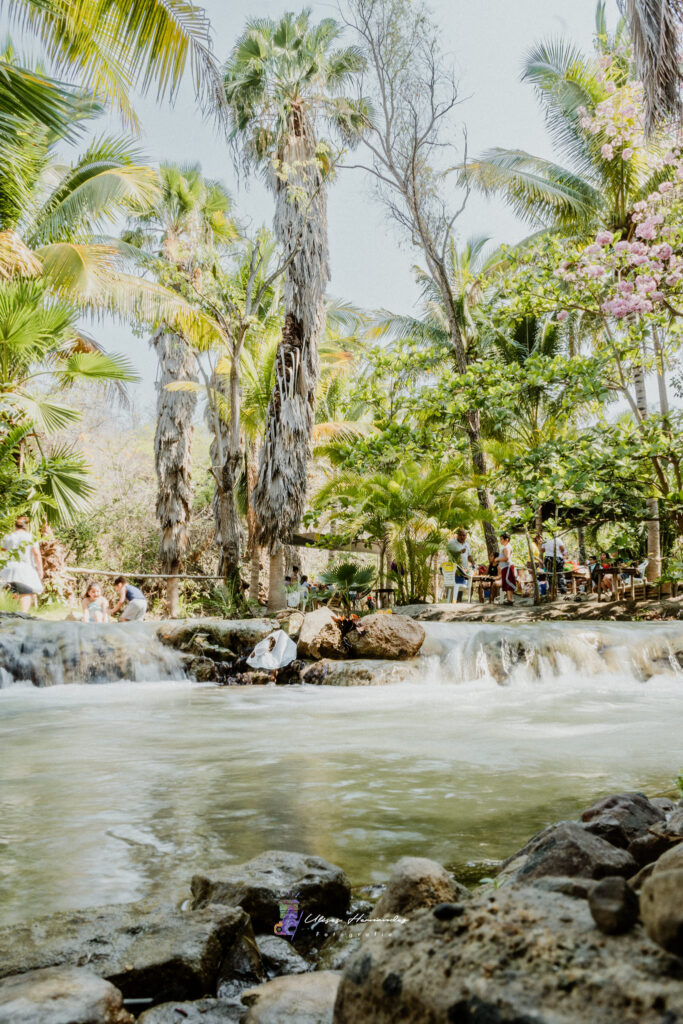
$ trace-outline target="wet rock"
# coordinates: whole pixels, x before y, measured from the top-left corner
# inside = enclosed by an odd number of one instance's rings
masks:
[[[455,902],[469,897],[469,891],[463,886],[456,882],[443,866],[428,858],[402,857],[393,869],[385,890],[370,915],[371,919],[387,917],[393,915],[403,915],[422,907],[432,907],[438,904]]]
[[[420,910],[411,915],[410,922],[364,941],[343,970],[335,1008],[334,1024],[396,1024],[558,1024],[663,1024],[664,1019],[674,1022],[683,1011],[683,985],[680,965],[647,940],[640,924],[618,938],[597,933],[587,903],[559,893],[546,893],[533,886],[508,887],[489,897],[473,898],[463,904],[463,913],[448,920],[438,920],[433,910]]]
[[[238,1000],[243,990],[266,981],[267,976],[250,922],[248,926],[232,945],[222,963],[219,971],[216,994],[222,1000]]]
[[[250,1007],[242,1024],[283,1024],[288,1020],[300,1024],[332,1024],[335,1001],[340,978],[338,973],[327,971],[319,971],[314,973],[274,979],[259,987],[243,993],[243,1002]],[[354,1024],[358,1024],[364,1018],[358,1018]]]
[[[324,658],[307,667],[302,676],[302,682],[315,685],[350,686],[384,685],[418,678],[418,667],[415,663],[365,659],[331,661]]]
[[[244,1006],[239,1002],[227,1002],[211,998],[207,998],[192,1002],[171,1002],[165,1003],[144,1012],[138,1019],[138,1024],[239,1024],[244,1013]]]
[[[299,911],[303,916],[296,936],[305,929],[304,920],[307,915],[344,916],[350,901],[350,885],[343,871],[322,858],[284,851],[267,851],[247,862],[225,868],[222,879],[213,881],[197,874],[192,880],[192,906],[198,908],[217,903],[243,907],[249,915],[256,932],[273,933],[274,926],[280,919],[279,900],[289,898],[299,898]]]
[[[204,656],[198,657],[191,657],[188,661],[187,670],[189,675],[198,682],[218,682],[217,664],[209,658]]]
[[[172,624],[166,623],[159,627],[157,633],[160,640],[167,645],[183,651],[189,651],[199,656],[208,655],[214,661],[229,660],[250,653],[255,645],[279,627],[274,619],[217,620],[201,619]]]
[[[287,939],[281,938],[273,934],[257,935],[256,942],[268,979],[282,975],[291,975],[305,973],[313,969],[313,965],[298,953]]]
[[[498,878],[502,881],[514,881],[525,883],[543,876],[579,877],[597,879],[610,875],[630,876],[636,872],[638,866],[632,856],[625,850],[618,848],[589,832],[576,822],[564,822],[548,827],[532,838],[529,843],[505,863]]]
[[[358,658],[400,659],[416,657],[425,639],[425,629],[415,620],[403,615],[374,613],[363,618],[361,624],[363,632],[353,631],[347,635],[349,643]]]
[[[656,872],[672,870],[683,870],[683,843],[672,847],[659,857],[653,869]]]
[[[651,804],[661,810],[662,810],[665,815],[669,813],[674,809],[675,805],[673,801],[666,797],[656,797],[651,799]]]
[[[599,929],[607,934],[621,934],[629,930],[635,923],[638,917],[638,899],[634,891],[625,879],[619,876],[610,876],[602,879],[595,884],[588,895],[588,904],[594,920]]]
[[[349,958],[359,946],[368,923],[366,915],[361,915],[359,919],[350,918],[349,922],[339,921],[328,926],[329,935],[320,948],[317,960],[318,968],[338,971],[342,969]]]
[[[652,825],[665,820],[664,812],[649,801],[645,795],[640,793],[623,793],[609,796],[597,802],[581,814],[581,819],[586,830],[614,845],[629,850],[641,866],[657,856],[649,829]]]
[[[302,675],[307,665],[305,662],[299,659],[295,659],[290,664],[279,669],[276,673],[276,683],[279,685],[296,685],[302,683]]]
[[[304,619],[304,612],[296,610],[287,612],[282,618],[278,614],[278,620],[282,629],[286,631],[289,636],[295,643],[298,642],[300,632]]]
[[[333,612],[327,607],[323,607],[305,614],[303,623],[300,628],[298,644],[298,653],[300,657],[309,658],[316,660],[323,658],[342,659],[348,658],[349,651],[342,641],[342,634]]]
[[[112,985],[89,970],[66,967],[57,967],[38,970],[0,980],[0,1024],[84,1024],[132,1024],[134,1018],[122,1007],[122,994]]]
[[[557,892],[580,899],[588,899],[590,893],[596,883],[591,879],[577,877],[547,876],[543,876],[534,880],[529,884],[548,892]]]
[[[27,925],[0,928],[0,975],[11,975],[55,965],[87,966],[121,990],[125,998],[151,998],[154,1003],[193,999],[215,993],[221,964],[233,946],[250,927],[247,913],[235,907],[211,906],[193,912],[181,912],[173,909],[151,910],[140,903],[55,915],[33,921]]]
[[[679,957],[683,956],[683,868],[657,865],[649,878],[644,882],[640,895],[641,916],[648,935],[655,942],[669,952]]]

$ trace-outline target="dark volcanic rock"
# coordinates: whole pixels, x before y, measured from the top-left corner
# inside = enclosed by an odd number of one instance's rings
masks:
[[[90,970],[66,967],[59,967],[38,970],[0,980],[0,1024],[132,1024],[133,1018],[122,1006],[122,995],[113,985],[99,977]]]
[[[638,899],[634,891],[625,879],[619,876],[612,876],[601,879],[594,885],[588,897],[589,909],[599,929],[607,934],[620,934],[629,930],[635,923],[638,917]]]
[[[242,909],[223,906],[211,906],[201,910],[184,913],[171,909],[148,911],[142,904],[131,904],[55,915],[20,926],[10,926],[0,929],[0,971],[7,976],[54,965],[87,966],[121,990],[125,998],[150,998],[156,1003],[177,999],[195,999],[215,992],[221,965],[236,942],[250,930],[249,918]]]
[[[586,901],[532,887],[520,886],[501,889],[493,897],[473,898],[463,905],[463,913],[441,921],[431,909],[414,912],[409,921],[363,942],[344,969],[335,1007],[334,1024],[428,1024],[660,1024],[678,1021],[683,1013],[683,966],[648,941],[640,925],[620,937],[604,936],[595,929]]]
[[[419,908],[435,906],[442,903],[454,902],[469,896],[469,891],[454,880],[442,865],[427,858],[403,857],[397,863],[393,869],[384,892],[370,915],[371,919],[394,915],[402,915]]]
[[[629,853],[592,834],[576,822],[564,822],[548,827],[532,838],[529,843],[505,863],[499,877],[502,880],[524,883],[543,876],[579,877],[597,879],[610,875],[629,876],[636,873],[637,867],[635,860]]]
[[[274,926],[280,919],[279,900],[298,897],[300,912],[304,914],[296,936],[304,932],[306,914],[343,917],[350,903],[350,885],[343,871],[322,858],[284,851],[268,851],[245,863],[225,868],[221,880],[212,880],[197,874],[192,880],[193,908],[204,907],[214,902],[243,907],[251,917],[255,931],[272,933]]]

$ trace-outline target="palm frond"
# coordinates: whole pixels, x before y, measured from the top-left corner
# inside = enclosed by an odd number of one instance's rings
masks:
[[[679,0],[619,0],[620,6],[628,21],[638,76],[643,81],[646,115],[646,130],[651,134],[656,126],[670,120],[680,122],[682,113],[681,102],[681,64],[680,37],[683,26],[683,3]]]

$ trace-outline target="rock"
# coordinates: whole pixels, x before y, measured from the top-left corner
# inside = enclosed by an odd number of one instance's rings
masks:
[[[323,607],[304,615],[304,620],[300,628],[298,644],[298,653],[300,657],[316,659],[324,658],[345,659],[349,657],[349,651],[342,641],[342,635],[333,613],[328,607]]]
[[[122,994],[111,984],[85,968],[57,967],[33,971],[0,980],[0,1024],[132,1024],[134,1018],[122,1007]]]
[[[619,876],[608,876],[595,883],[588,896],[588,904],[594,920],[600,930],[606,934],[621,934],[629,930],[635,923],[638,917],[638,897],[625,879]]]
[[[654,866],[654,872],[673,870],[683,870],[683,843],[670,848],[670,849],[660,856]]]
[[[656,797],[651,799],[651,804],[664,812],[664,814],[667,814],[673,810],[675,806],[674,802],[670,798],[664,797]]]
[[[243,990],[266,981],[267,976],[250,922],[248,927],[238,938],[230,948],[220,967],[216,993],[220,1000],[238,1000]]]
[[[243,994],[243,1002],[250,1008],[243,1020],[243,1024],[284,1024],[287,1020],[300,1024],[332,1024],[335,1001],[340,978],[339,973],[328,971],[320,971],[313,973],[277,978],[255,989],[249,990]],[[359,1024],[362,1018],[358,1018],[355,1024]]]
[[[274,934],[270,935],[257,935],[256,942],[268,979],[282,975],[291,975],[305,973],[313,969],[312,965],[294,949],[289,940],[279,937]]]
[[[680,966],[646,939],[641,924],[619,938],[597,934],[586,902],[558,893],[543,892],[535,887],[519,886],[498,890],[495,895],[471,898],[462,905],[462,912],[447,920],[435,916],[435,908],[416,911],[408,922],[365,940],[345,965],[335,1005],[334,1024],[397,1024],[570,1024],[663,1024],[664,1020],[675,1022],[683,1011],[683,987],[680,980]]]
[[[587,831],[605,840],[615,846],[628,849],[640,866],[657,857],[661,849],[649,831],[650,826],[665,820],[664,812],[653,804],[642,793],[624,793],[610,796],[599,801],[582,813],[581,818]]]
[[[669,952],[679,957],[683,956],[683,868],[661,868],[657,865],[651,876],[643,884],[640,895],[640,904],[641,916],[648,935],[655,942]]]
[[[201,619],[161,625],[157,632],[159,639],[165,644],[184,651],[189,651],[199,656],[207,654],[214,660],[233,660],[239,656],[249,654],[255,645],[279,627],[277,621],[272,619],[217,620]]]
[[[400,659],[413,657],[417,655],[425,639],[425,629],[415,620],[403,615],[374,613],[363,618],[361,624],[364,633],[353,631],[348,634],[348,641],[357,657],[388,659]]]
[[[302,682],[315,685],[350,686],[384,685],[418,678],[418,666],[414,663],[365,659],[332,661],[324,658],[309,666],[303,673]]]
[[[582,899],[588,899],[590,893],[596,883],[592,879],[577,877],[547,876],[543,876],[533,880],[530,884],[547,892],[557,892],[577,898]]]
[[[138,1019],[138,1024],[239,1024],[244,1012],[244,1006],[239,1002],[226,1002],[211,998],[207,998],[192,1002],[170,1002],[162,1004],[144,1012]]]
[[[356,921],[350,918],[348,922],[340,921],[328,924],[328,936],[321,947],[317,959],[317,969],[334,970],[341,970],[350,956],[359,946],[368,925],[366,916],[362,915],[361,919]]]
[[[637,866],[632,856],[625,850],[616,847],[587,831],[576,822],[563,822],[548,827],[533,837],[527,845],[505,863],[498,878],[502,881],[513,881],[524,883],[543,876],[579,877],[597,879],[610,875],[630,876],[636,872]]]
[[[443,866],[428,858],[402,857],[393,869],[385,890],[370,915],[370,919],[388,917],[392,915],[404,915],[418,908],[425,907],[432,907],[438,904],[455,902],[469,897],[469,891],[453,879]]]
[[[0,929],[0,974],[9,975],[55,965],[81,966],[86,964],[99,975],[116,985],[127,999],[150,998],[156,1003],[193,999],[215,993],[221,965],[233,946],[251,927],[246,913],[241,909],[224,906],[211,906],[193,912],[182,912],[171,909],[150,910],[140,903],[55,915],[20,926],[8,926]]]
[[[279,900],[289,898],[298,898],[299,912],[303,914],[296,937],[306,929],[306,915],[344,916],[350,901],[350,885],[343,871],[322,858],[284,851],[267,851],[247,862],[226,868],[223,879],[213,881],[197,874],[192,880],[192,906],[198,908],[213,903],[242,906],[249,915],[256,932],[273,933],[274,926],[280,919]]]
[[[187,667],[188,674],[197,682],[218,682],[217,664],[209,658],[204,656],[190,658]]]
[[[286,616],[281,619],[277,616],[280,623],[280,627],[287,632],[290,638],[296,643],[298,643],[300,632],[304,619],[304,612],[296,610],[288,612]]]

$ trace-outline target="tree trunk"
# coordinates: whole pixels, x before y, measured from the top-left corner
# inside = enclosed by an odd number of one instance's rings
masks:
[[[284,551],[281,545],[277,550],[270,555],[269,570],[269,585],[268,612],[276,612],[286,608],[286,597],[284,579]]]
[[[587,558],[585,544],[585,534],[583,526],[579,526],[577,529],[577,533],[579,553],[579,558],[580,564],[585,566],[587,563]]]
[[[255,511],[252,498],[252,493],[255,486],[257,477],[256,448],[254,442],[250,441],[247,445],[245,451],[245,473],[247,485],[247,510],[248,548],[251,564],[249,598],[250,602],[258,602],[260,594],[260,565],[261,549],[258,540],[258,529]]]
[[[475,475],[483,479],[486,475],[487,469],[485,454],[481,442],[480,418],[478,410],[468,413],[466,427],[469,440],[473,468]],[[488,554],[494,554],[498,548],[498,542],[494,524],[488,519],[484,519],[483,525],[484,536]],[[480,482],[477,488],[479,506],[484,513],[492,513],[492,502],[490,494],[484,483]]]
[[[661,554],[658,500],[654,497],[650,497],[646,501],[647,512],[648,563],[645,575],[650,582],[656,579],[661,575]],[[633,370],[636,401],[639,413],[644,421],[648,418],[648,411],[644,371],[642,366],[636,366]]]
[[[177,618],[179,613],[179,605],[180,593],[179,578],[166,580],[166,602],[168,613],[170,618]],[[168,572],[172,574],[177,574],[180,570],[180,565],[177,560],[168,567]]]

